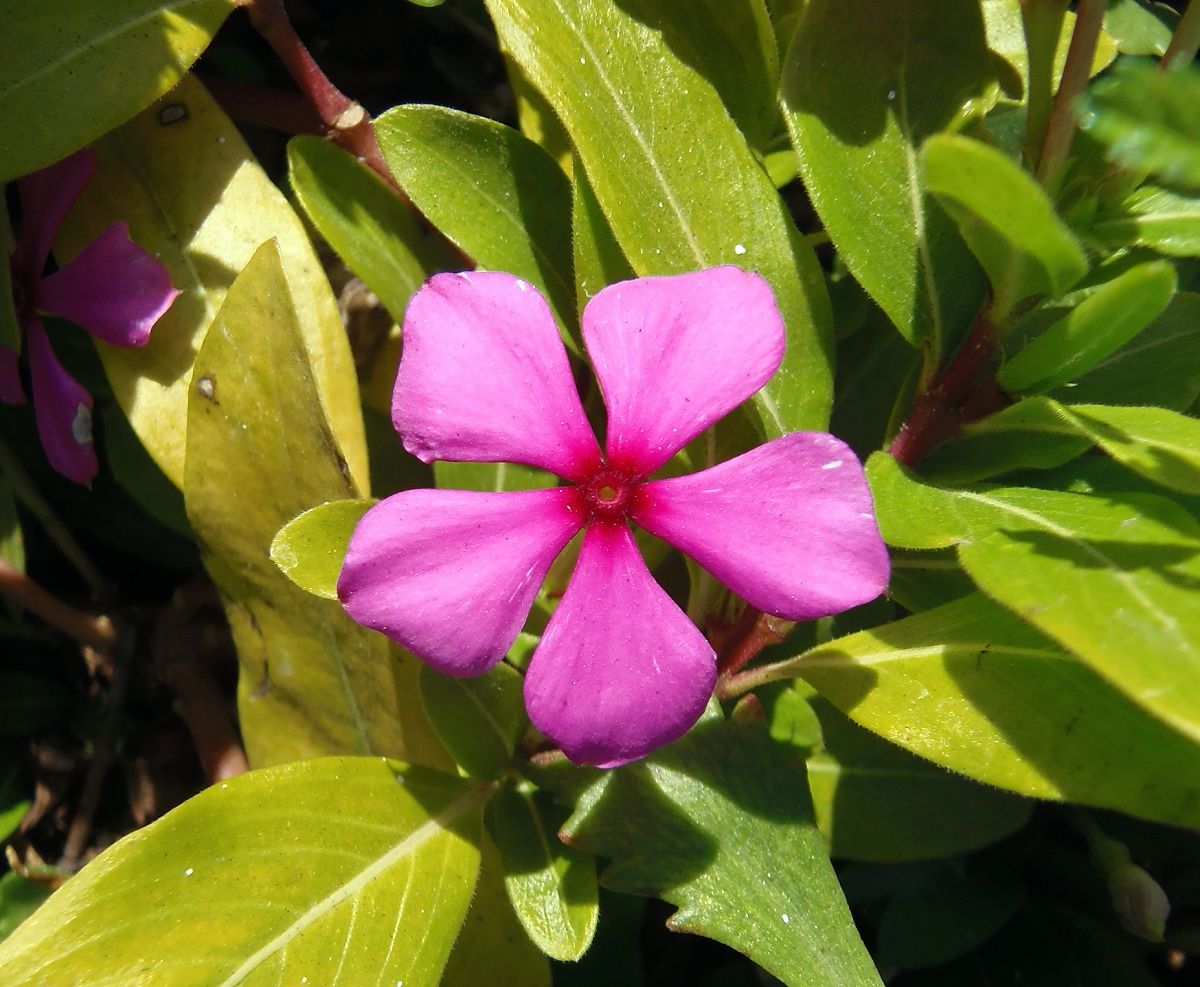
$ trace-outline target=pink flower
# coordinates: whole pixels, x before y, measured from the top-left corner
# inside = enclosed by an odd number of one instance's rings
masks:
[[[702,634],[652,578],[634,543],[630,520],[678,548],[757,608],[788,619],[809,620],[870,601],[884,589],[890,568],[861,466],[848,446],[825,432],[794,432],[695,475],[650,479],[679,449],[760,389],[781,364],[785,330],[768,284],[757,274],[722,267],[673,277],[652,277],[612,285],[594,296],[583,313],[583,335],[608,411],[607,439],[603,454],[586,419],[553,318],[539,292],[504,272],[437,275],[415,295],[405,316],[403,355],[393,397],[393,421],[408,450],[425,461],[519,462],[554,472],[571,485],[527,492],[405,491],[369,509],[353,534],[339,581],[342,604],[356,621],[386,634],[447,675],[479,675],[502,659],[520,630],[552,562],[576,532],[585,531],[574,574],[528,666],[523,692],[532,722],[576,761],[610,767],[636,759],[682,735],[701,715],[716,681],[716,655]]]
[[[140,347],[146,343],[153,325],[178,295],[161,263],[130,240],[126,224],[120,221],[103,232],[70,262],[45,278],[43,274],[57,229],[95,170],[95,153],[86,148],[53,165],[17,180],[22,209],[22,236],[10,260],[18,322],[25,340],[38,432],[49,461],[57,471],[75,482],[89,485],[98,468],[92,441],[92,397],[57,361],[41,318],[42,313],[69,319],[100,339],[117,346]],[[25,402],[19,367],[19,352],[0,344],[0,400],[12,405]]]

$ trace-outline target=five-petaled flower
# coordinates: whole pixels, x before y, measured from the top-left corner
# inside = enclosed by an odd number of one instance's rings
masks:
[[[131,241],[124,221],[112,224],[70,262],[43,278],[52,243],[61,223],[95,170],[95,153],[86,148],[57,163],[17,180],[22,210],[22,235],[10,260],[17,318],[26,351],[38,433],[50,464],[59,472],[76,483],[89,484],[99,468],[92,443],[92,396],[68,373],[55,356],[41,318],[42,313],[73,320],[98,339],[117,346],[140,347],[147,342],[152,327],[178,295],[161,263]],[[17,351],[0,344],[0,400],[12,405],[25,402]]]
[[[553,560],[582,528],[584,535],[573,575],[527,668],[524,693],[532,722],[574,761],[614,767],[678,738],[700,717],[716,682],[716,654],[702,634],[651,576],[635,545],[630,520],[684,552],[757,609],[789,619],[814,619],[869,601],[885,588],[890,567],[860,463],[845,443],[824,432],[793,432],[697,474],[651,479],[679,449],[763,387],[782,361],[786,331],[769,286],[760,276],[727,266],[671,277],[652,277],[610,285],[589,301],[582,318],[583,337],[607,408],[607,435],[603,453],[584,413],[553,317],[538,291],[504,272],[437,275],[413,297],[404,319],[402,358],[393,396],[393,421],[407,449],[424,461],[516,462],[544,468],[569,482],[565,487],[514,492],[411,490],[391,496],[367,511],[352,536],[337,589],[352,618],[387,634],[441,672],[458,677],[480,674],[502,659],[520,630]]]

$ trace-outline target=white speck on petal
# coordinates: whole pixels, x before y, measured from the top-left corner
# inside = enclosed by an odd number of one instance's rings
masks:
[[[81,403],[77,407],[71,428],[73,439],[80,445],[85,445],[92,442],[92,417],[91,412],[87,405]]]
[[[734,253],[739,256],[745,254],[747,249],[743,244],[739,243],[734,246]]]
[[[518,279],[516,283],[518,290],[522,292],[526,292],[529,288],[529,284],[523,280]]]
[[[191,876],[194,872],[194,868],[188,867],[184,872],[184,876]]]
[[[844,463],[839,458],[822,465],[821,470],[830,470],[839,468]]]
[[[782,922],[785,924],[790,924],[790,918],[787,913],[783,913],[781,916]]]

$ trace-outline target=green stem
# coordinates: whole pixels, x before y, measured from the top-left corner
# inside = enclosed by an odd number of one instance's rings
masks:
[[[1192,0],[1178,24],[1160,64],[1161,69],[1173,69],[1192,63],[1200,49],[1200,3]]]
[[[43,498],[24,467],[7,444],[0,437],[0,466],[11,482],[15,496],[36,516],[47,534],[88,585],[94,597],[102,600],[110,595],[109,585],[47,501]]]
[[[1021,0],[1022,18],[1028,54],[1029,73],[1026,126],[1022,157],[1031,169],[1036,165],[1036,156],[1043,143],[1050,116],[1053,95],[1052,78],[1053,65],[1067,5],[1067,0]]]
[[[1075,25],[1061,79],[1054,98],[1036,170],[1036,177],[1043,186],[1050,189],[1059,178],[1075,134],[1076,122],[1073,105],[1077,97],[1082,94],[1086,86],[1099,39],[1105,7],[1105,0],[1079,0]]]

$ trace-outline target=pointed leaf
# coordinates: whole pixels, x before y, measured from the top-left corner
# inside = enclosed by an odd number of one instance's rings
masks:
[[[1043,391],[1065,384],[1114,352],[1153,322],[1164,310],[1176,291],[1175,269],[1167,261],[1154,261],[1135,266],[1098,288],[1004,364],[996,376],[999,384],[1011,393]]]
[[[471,678],[450,678],[422,664],[420,679],[421,701],[431,724],[449,752],[468,775],[487,780],[498,780],[508,771],[517,742],[528,728],[522,696],[522,676],[510,666],[502,663],[482,675]]]
[[[346,333],[330,288],[300,219],[252,156],[240,134],[200,83],[188,76],[160,102],[97,143],[98,171],[66,219],[55,245],[57,260],[66,262],[117,219],[127,220],[133,239],[166,266],[174,286],[182,291],[141,350],[96,344],[115,396],[149,454],[173,483],[183,486],[187,404],[193,361],[231,283],[263,241],[275,237],[294,296],[300,329],[312,362],[316,383],[353,477],[365,485],[368,474],[357,382]]]
[[[588,950],[595,932],[598,915],[598,893],[594,858],[560,841],[557,831],[567,817],[546,794],[526,791],[510,783],[501,788],[489,803],[486,820],[503,860],[505,886],[514,910],[532,941],[551,958],[563,961],[576,961]]]
[[[53,163],[124,122],[172,88],[209,43],[227,15],[238,5],[234,0],[114,0],[82,6],[72,0],[47,0],[31,6],[18,0],[0,2],[0,23],[5,24],[5,57],[0,63],[0,183]]]
[[[921,149],[927,188],[937,195],[958,224],[960,231],[989,276],[998,310],[1007,313],[1020,300],[1032,294],[1059,296],[1086,272],[1088,264],[1082,248],[1056,213],[1052,202],[1031,176],[1001,152],[981,142],[953,134],[931,137]]]
[[[200,543],[207,569],[222,593],[241,664],[239,695],[240,723],[252,764],[257,766],[326,753],[403,753],[405,748],[386,640],[352,623],[335,601],[317,599],[292,584],[269,558],[269,546],[280,527],[314,504],[357,497],[323,408],[304,346],[292,297],[275,243],[264,244],[231,287],[197,357],[189,407],[184,495],[189,519]]]
[[[326,140],[309,135],[299,135],[288,142],[289,179],[294,193],[315,227],[356,275],[374,292],[395,321],[402,320],[409,298],[438,267],[439,259],[418,224],[414,212],[383,179],[348,152]]]
[[[283,573],[303,590],[326,599],[338,600],[337,582],[350,538],[360,518],[375,502],[371,500],[354,499],[329,502],[307,510],[281,527],[271,542],[270,557]]]
[[[1080,430],[1116,460],[1161,485],[1189,494],[1200,494],[1200,420],[1161,408],[1145,407],[1111,407],[1099,405],[1073,405],[1062,408],[1064,416],[1075,422]]]
[[[565,839],[614,862],[600,877],[603,885],[617,891],[658,896],[680,908],[668,923],[675,930],[703,934],[737,948],[774,975],[796,987],[855,987],[882,983],[855,929],[813,820],[802,761],[793,748],[773,741],[760,722],[727,722],[709,716],[680,741],[643,761],[612,771],[585,792],[563,830]]]
[[[1200,747],[1139,709],[1045,637],[979,593],[938,608],[816,647],[797,659],[793,668],[855,722],[922,757],[985,783],[1030,796],[1106,807],[1176,825],[1195,826],[1200,820]]]
[[[824,425],[828,417],[831,377],[827,352],[831,330],[827,295],[813,250],[798,236],[780,198],[726,111],[715,88],[666,39],[687,33],[690,8],[641,0],[613,4],[604,0],[487,0],[502,43],[554,107],[568,131],[597,198],[621,247],[638,275],[672,274],[731,262],[759,272],[770,282],[788,327],[787,351],[781,369],[751,401],[767,435]]]
[[[0,976],[9,987],[41,987],[53,983],[176,985],[182,981],[215,985],[378,983],[435,986],[468,906],[479,862],[479,814],[486,790],[454,777],[377,758],[327,758],[250,772],[203,792],[154,823],[116,843],[56,893],[0,947]]]
[[[933,5],[906,0],[880,4],[871,0],[816,0],[805,5],[785,61],[782,89],[785,112],[806,190],[847,267],[911,344],[928,340],[936,353],[977,308],[984,287],[975,265],[948,218],[927,195],[916,150],[927,137],[949,126],[969,100],[982,93],[992,76],[978,4]]]
[[[1100,244],[1111,249],[1127,246],[1143,246],[1169,256],[1184,257],[1200,256],[1200,197],[1182,195],[1163,188],[1144,186],[1133,193],[1116,207],[1102,212],[1087,229],[1087,235]]]

